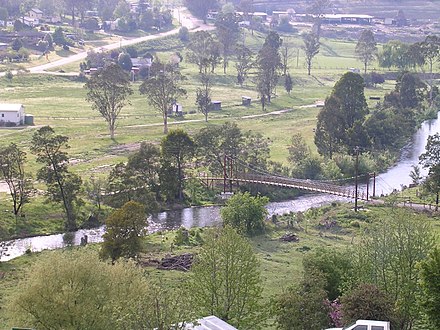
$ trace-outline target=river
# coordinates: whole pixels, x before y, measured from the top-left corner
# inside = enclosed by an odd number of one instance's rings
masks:
[[[424,122],[413,137],[412,141],[402,150],[401,156],[396,165],[385,172],[376,177],[376,195],[388,194],[394,190],[400,190],[411,183],[410,173],[413,165],[418,164],[418,156],[424,152],[428,136],[440,132],[440,119],[435,119]],[[196,227],[214,226],[220,224],[220,207],[216,206],[209,207],[196,207],[173,211],[161,212],[149,218],[149,231],[152,232],[165,229],[171,229],[183,226],[187,228]],[[63,234],[46,235],[0,242],[0,261],[7,261],[24,254],[28,250],[35,252],[50,249],[66,247]],[[307,194],[292,200],[281,202],[272,202],[267,205],[269,215],[303,211],[313,207],[318,207],[336,201],[350,201],[350,199],[337,196],[322,194]],[[102,236],[105,231],[104,227],[93,229],[79,230],[72,235],[70,244],[79,245],[83,237],[87,235],[88,243],[94,243],[102,241]],[[372,191],[372,182],[370,182],[370,194]]]

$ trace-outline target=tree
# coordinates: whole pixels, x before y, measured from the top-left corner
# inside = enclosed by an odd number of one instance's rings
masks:
[[[110,64],[105,66],[93,75],[91,77],[84,86],[86,88],[87,92],[86,100],[92,103],[92,108],[100,113],[107,123],[111,139],[114,139],[117,120],[122,109],[127,104],[129,104],[127,97],[133,93],[127,73],[117,64]]]
[[[130,14],[130,4],[125,0],[119,0],[119,1],[117,5],[114,10],[113,15],[116,18],[121,18],[128,17]]]
[[[293,88],[293,82],[291,77],[289,73],[288,72],[285,76],[284,86],[286,91],[288,92],[289,96]]]
[[[438,55],[440,50],[440,38],[435,35],[430,35],[425,38],[425,42],[421,43],[421,49],[420,49],[425,61],[423,62],[428,62],[430,70],[430,103],[433,99],[432,94],[433,87],[432,89],[433,77],[433,67],[436,62],[440,61],[440,56]]]
[[[194,142],[184,130],[178,129],[170,131],[161,143],[162,155],[170,164],[176,168],[177,172],[177,198],[183,201],[183,188],[185,176],[185,171],[184,171],[188,161],[190,160],[194,153]],[[176,176],[172,179],[176,181]]]
[[[57,44],[55,45],[59,45],[63,46],[67,44],[67,42],[65,38],[63,30],[61,27],[57,27],[52,35],[53,43]]]
[[[223,175],[224,169],[224,156],[227,155],[234,158],[238,156],[242,149],[244,139],[240,129],[235,123],[227,122],[222,125],[214,125],[205,127],[198,131],[195,136],[196,150],[199,161],[202,165],[207,167],[210,172],[214,175]]]
[[[292,286],[279,296],[275,298],[274,307],[274,314],[278,329],[295,330],[323,329],[328,327],[330,322],[328,315],[328,310],[325,304],[327,295],[324,289],[325,279],[321,272],[314,271],[305,275],[298,286]]]
[[[37,178],[44,181],[47,186],[49,195],[52,201],[57,202],[62,202],[66,217],[65,228],[68,232],[76,229],[76,212],[75,208],[81,204],[81,200],[78,197],[82,181],[79,176],[68,171],[68,164],[69,160],[68,155],[63,149],[69,148],[67,136],[60,135],[56,135],[54,130],[49,126],[44,126],[33,134],[31,144],[31,150],[37,157],[37,162],[43,164],[42,168],[37,171]]]
[[[23,46],[23,43],[21,39],[19,38],[15,38],[12,43],[11,46],[11,47],[13,50],[18,52]]]
[[[362,236],[353,260],[353,266],[356,271],[355,284],[368,283],[376,286],[392,299],[398,329],[408,330],[420,316],[419,306],[415,303],[419,294],[419,273],[416,266],[420,261],[424,260],[435,244],[435,237],[427,220],[419,216],[416,222],[412,213],[404,210],[396,210],[391,214],[383,217],[366,232]]]
[[[266,101],[270,103],[272,94],[277,84],[279,75],[279,70],[281,67],[281,60],[279,50],[282,44],[282,40],[276,32],[271,31],[267,36],[261,50],[259,51],[257,59],[257,76],[256,80],[257,90],[259,93],[261,99],[263,111],[264,111]]]
[[[189,62],[197,65],[199,69],[199,73],[207,73],[210,63],[210,48],[214,42],[214,40],[209,32],[205,31],[196,31],[191,37],[187,47],[189,51],[187,57]]]
[[[436,209],[438,209],[439,202],[440,186],[440,135],[438,133],[429,136],[425,149],[426,151],[419,158],[422,167],[428,169],[428,177],[424,184],[428,191],[436,194]]]
[[[322,20],[326,10],[331,7],[332,3],[331,0],[313,0],[311,3],[309,9],[308,7],[309,12],[313,14],[314,16],[315,23],[314,24],[314,29],[316,32],[316,34],[319,41],[320,36]]]
[[[440,284],[438,280],[440,277],[440,249],[436,246],[430,253],[426,259],[422,261],[419,266],[420,272],[421,300],[421,304],[423,311],[423,313],[427,315],[429,321],[434,328],[440,328],[440,316],[438,312],[440,309]]]
[[[261,327],[260,304],[262,288],[258,261],[249,242],[228,226],[220,230],[214,230],[206,237],[205,242],[197,256],[191,271],[190,287],[192,294],[192,304],[197,309],[199,316],[208,315],[215,315],[239,329],[257,329]]]
[[[342,306],[343,324],[348,325],[360,319],[370,320],[393,321],[393,303],[391,297],[374,285],[370,284],[361,284],[342,296],[340,301]]]
[[[29,200],[32,185],[30,179],[24,170],[24,166],[26,159],[26,153],[20,150],[15,143],[12,143],[0,151],[0,170],[1,178],[5,181],[8,186],[13,205],[13,211],[16,221],[16,227],[17,225],[18,216],[22,208]]]
[[[214,9],[218,6],[218,4],[217,0],[185,0],[186,7],[193,13],[197,16],[204,20],[205,25],[206,23],[207,15],[209,11],[209,10]]]
[[[355,52],[357,57],[361,60],[364,65],[364,72],[366,75],[368,64],[375,58],[377,51],[377,43],[375,39],[374,34],[371,30],[363,30],[358,41],[356,45]]]
[[[331,94],[326,100],[324,106],[318,115],[317,127],[315,133],[315,143],[318,148],[318,152],[331,158],[334,152],[345,149],[349,152],[354,140],[364,144],[368,142],[364,138],[365,132],[362,127],[365,117],[368,112],[368,109],[364,93],[364,80],[358,73],[346,72],[335,85]]]
[[[157,70],[157,72],[152,72],[151,76],[142,83],[139,88],[141,94],[146,96],[149,104],[154,108],[162,115],[164,127],[163,133],[168,134],[168,127],[167,122],[168,116],[168,112],[179,97],[186,95],[186,91],[178,85],[183,78],[179,71],[169,65],[162,65],[158,62],[156,66],[164,68],[161,70]]]
[[[303,48],[305,52],[308,75],[312,74],[311,73],[312,62],[314,57],[319,53],[320,44],[319,39],[317,35],[313,33],[308,33],[304,34],[303,39],[304,44]]]
[[[94,329],[98,330],[113,329],[117,330],[132,329],[182,329],[173,327],[183,320],[192,320],[188,305],[180,298],[187,295],[179,286],[170,286],[166,288],[160,283],[155,283],[145,277],[142,271],[134,262],[128,261],[117,262],[113,265],[107,262],[101,261],[95,251],[88,249],[72,250],[68,253],[56,251],[42,256],[28,267],[25,278],[19,282],[18,289],[12,295],[7,309],[11,323],[9,327],[31,327],[41,329]]]
[[[215,22],[217,38],[222,46],[223,64],[223,70],[225,75],[228,64],[229,59],[234,49],[235,44],[237,43],[240,31],[235,13],[229,13],[227,14],[219,14]]]
[[[124,204],[121,208],[114,211],[109,215],[105,222],[106,226],[106,232],[103,236],[104,239],[100,253],[103,258],[111,258],[113,264],[118,258],[123,257],[132,258],[137,255],[141,248],[141,236],[146,234],[147,221],[146,219],[145,208],[143,205],[136,202],[131,201]]]
[[[131,58],[129,54],[127,53],[123,53],[123,52],[119,54],[118,59],[117,61],[119,66],[124,70],[128,72],[130,72],[131,71],[133,66]]]
[[[247,77],[249,71],[254,65],[253,54],[250,49],[243,45],[239,44],[235,48],[234,52],[236,59],[235,67],[237,71],[237,82],[242,86]]]
[[[198,87],[196,90],[196,104],[198,108],[198,110],[205,116],[205,120],[207,123],[208,119],[208,115],[212,107],[211,92],[211,79],[209,75],[207,74],[201,74],[200,77],[200,81],[202,85],[202,88]]]
[[[292,50],[293,50],[287,43],[283,43],[282,47],[281,48],[281,58],[282,64],[283,76],[285,76],[288,74],[288,70],[289,68],[288,63],[293,54]]]
[[[224,226],[228,225],[236,229],[238,233],[251,236],[261,234],[264,230],[264,223],[267,213],[265,206],[269,201],[267,197],[259,197],[261,196],[253,197],[247,192],[243,193],[238,193],[231,197],[221,209],[221,215]]]

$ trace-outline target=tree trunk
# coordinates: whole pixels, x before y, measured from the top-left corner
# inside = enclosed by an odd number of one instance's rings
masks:
[[[367,74],[367,63],[365,60],[364,65],[364,73]]]
[[[167,112],[166,110],[163,114],[163,118],[164,128],[163,132],[164,134],[168,134],[167,116]]]

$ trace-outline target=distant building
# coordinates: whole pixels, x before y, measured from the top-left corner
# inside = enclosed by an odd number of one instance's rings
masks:
[[[44,17],[43,16],[44,13],[40,10],[36,8],[32,8],[28,13],[27,15],[28,17],[33,19],[40,20]]]
[[[0,126],[8,126],[23,125],[25,122],[25,113],[24,106],[21,104],[0,104]]]
[[[374,17],[369,15],[351,14],[327,14],[323,16],[322,21],[323,23],[332,24],[352,24],[365,25],[372,24]]]

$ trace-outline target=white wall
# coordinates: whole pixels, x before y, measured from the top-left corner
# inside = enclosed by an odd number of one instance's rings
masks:
[[[24,124],[24,119],[25,115],[24,111],[24,107],[21,107],[20,111],[1,111],[0,109],[0,121],[3,122],[12,122],[18,125],[20,124]]]

